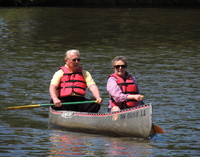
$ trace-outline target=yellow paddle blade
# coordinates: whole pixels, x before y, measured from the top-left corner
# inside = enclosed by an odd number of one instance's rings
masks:
[[[11,110],[20,109],[29,108],[33,108],[40,107],[40,104],[36,104],[34,105],[30,105],[20,106],[16,106],[12,107],[4,108],[4,110]]]

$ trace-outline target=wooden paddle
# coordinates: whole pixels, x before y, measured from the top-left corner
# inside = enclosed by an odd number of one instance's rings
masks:
[[[162,129],[158,126],[154,124],[152,124],[152,128],[151,133],[164,133]]]
[[[31,105],[17,106],[12,107],[4,108],[4,110],[11,110],[20,109],[31,108],[42,107],[46,106],[50,106],[55,105],[53,103],[51,104],[39,104]],[[94,100],[92,101],[84,101],[70,102],[62,103],[62,105],[71,105],[76,104],[91,103],[96,103],[98,102]]]
[[[152,124],[152,128],[151,133],[164,133],[162,129],[158,126],[154,124]],[[143,100],[140,102],[143,104],[144,104]],[[144,95],[142,95],[142,97],[143,99]]]

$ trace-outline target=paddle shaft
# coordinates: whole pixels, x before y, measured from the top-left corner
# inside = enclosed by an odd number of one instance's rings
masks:
[[[31,108],[42,107],[47,106],[51,106],[55,104],[52,103],[50,104],[39,104],[31,105],[17,106],[12,107],[4,108],[4,110],[11,110],[18,109]],[[61,104],[63,105],[72,105],[77,104],[92,103],[97,103],[97,101],[95,100],[91,101],[83,101],[71,102],[67,102]]]
[[[63,105],[70,105],[79,104],[90,103],[94,103],[98,102],[95,100],[93,101],[83,101],[71,102],[67,102],[61,104]],[[51,106],[55,104],[53,104],[40,104],[40,106]]]

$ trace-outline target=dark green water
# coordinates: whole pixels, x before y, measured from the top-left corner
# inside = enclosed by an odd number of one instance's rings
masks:
[[[196,9],[137,8],[119,9],[63,8],[0,8],[0,130],[0,156],[115,156],[198,156],[200,153],[199,149],[200,119],[199,112],[200,94],[200,35],[200,11]],[[124,55],[128,58],[129,64],[128,70],[137,80],[141,93],[145,95],[144,101],[153,103],[153,122],[162,128],[165,134],[159,134],[150,141],[130,138],[115,138],[103,136],[68,132],[64,130],[59,130],[49,125],[48,120],[48,108],[39,108],[19,110],[2,111],[5,107],[21,105],[48,103],[50,98],[48,90],[52,76],[57,69],[64,64],[63,56],[66,51],[73,48],[79,49],[81,53],[81,65],[90,72],[100,90],[103,99],[103,103],[100,112],[106,112],[109,98],[106,89],[107,76],[113,72],[110,62],[116,55]],[[87,98],[92,96],[88,91]]]

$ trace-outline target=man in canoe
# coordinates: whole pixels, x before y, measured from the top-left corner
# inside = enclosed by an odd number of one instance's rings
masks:
[[[102,99],[100,96],[99,90],[89,72],[84,70],[83,69],[79,64],[81,59],[80,58],[80,54],[78,50],[68,50],[65,54],[65,62],[66,62],[65,66],[61,67],[60,68],[54,75],[51,81],[49,90],[52,100],[51,98],[51,103],[55,103],[55,106],[51,106],[55,109],[58,110],[68,110],[72,111],[89,112],[97,112],[100,108],[100,104],[102,103]],[[63,102],[69,102],[86,101],[85,95],[85,91],[87,87],[88,87],[90,91],[91,91],[97,102],[98,103],[90,103],[66,105],[62,105]]]
[[[110,113],[110,111],[113,112],[118,111],[122,109],[134,107],[140,105],[142,105],[141,100],[142,102],[143,95],[140,95],[140,94],[135,78],[129,74],[126,70],[127,66],[128,66],[128,62],[125,56],[116,56],[111,62],[113,67],[115,71],[115,73],[111,74],[107,82],[107,90],[110,96],[110,98],[108,110]]]

